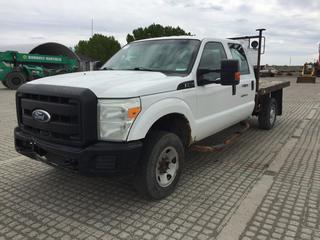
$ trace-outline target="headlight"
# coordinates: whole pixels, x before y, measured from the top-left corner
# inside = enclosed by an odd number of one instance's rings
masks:
[[[135,119],[141,110],[140,105],[140,98],[133,98],[131,99],[112,99],[98,100],[98,134],[99,140],[104,140],[125,141],[132,125]]]

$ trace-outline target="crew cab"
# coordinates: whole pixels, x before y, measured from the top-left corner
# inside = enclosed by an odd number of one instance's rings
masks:
[[[195,143],[254,115],[258,116],[260,127],[264,129],[272,129],[276,120],[276,115],[282,114],[282,88],[288,86],[288,82],[275,81],[259,83],[259,74],[255,74],[254,67],[247,56],[247,47],[241,44],[239,40],[208,38],[201,39],[193,36],[181,36],[139,40],[126,45],[105,64],[100,71],[74,73],[43,78],[23,85],[17,90],[16,97],[18,126],[15,130],[15,147],[19,153],[54,166],[72,169],[84,174],[133,174],[135,188],[145,196],[152,199],[161,199],[173,192],[183,169],[185,150]],[[261,45],[261,29],[260,34],[251,38],[258,38]]]

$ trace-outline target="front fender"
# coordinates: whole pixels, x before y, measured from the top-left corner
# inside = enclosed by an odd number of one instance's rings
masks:
[[[154,103],[144,109],[143,104],[142,105],[142,110],[139,114],[137,118],[134,122],[127,139],[128,141],[137,140],[145,138],[145,137],[149,130],[157,120],[166,115],[174,113],[177,113],[185,116],[189,123],[191,130],[191,136],[194,140],[194,132],[195,123],[193,115],[191,110],[187,103],[181,99],[177,98],[167,98],[162,100],[161,100]]]

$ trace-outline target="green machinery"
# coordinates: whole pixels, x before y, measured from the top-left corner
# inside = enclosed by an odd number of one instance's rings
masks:
[[[49,76],[66,73],[69,73],[77,71],[79,67],[78,61],[74,59],[63,56],[57,56],[34,54],[29,54],[21,53],[14,51],[8,51],[4,52],[0,52],[0,81],[2,81],[3,85],[10,89],[16,89],[25,82],[44,77]]]

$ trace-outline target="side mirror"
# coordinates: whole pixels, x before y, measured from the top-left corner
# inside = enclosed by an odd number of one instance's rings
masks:
[[[229,85],[234,86],[239,84],[240,80],[240,70],[239,61],[237,60],[222,60],[221,63],[221,85]]]

